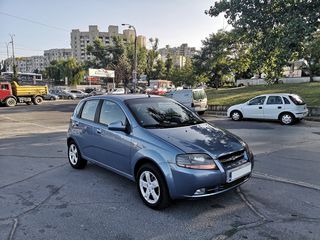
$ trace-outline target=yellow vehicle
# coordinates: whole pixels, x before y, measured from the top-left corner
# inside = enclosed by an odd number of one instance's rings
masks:
[[[42,103],[43,101],[43,96],[47,94],[48,94],[48,87],[46,86],[20,86],[17,82],[13,81],[11,84],[8,82],[0,82],[0,103],[4,103],[5,105],[10,107],[14,106],[18,103],[25,103],[29,105],[33,103],[33,104],[38,105]]]

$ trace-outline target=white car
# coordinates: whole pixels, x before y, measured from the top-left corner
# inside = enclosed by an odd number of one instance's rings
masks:
[[[289,94],[285,93],[281,94],[277,93],[275,94],[267,94],[258,96],[242,104],[234,105],[229,108],[227,112],[227,116],[231,118],[232,120],[237,121],[243,118],[259,119],[263,119],[280,120],[282,124],[288,125],[293,124],[297,120],[302,119],[308,115],[308,110],[306,105],[304,101],[298,95],[294,94]]]
[[[86,93],[80,90],[70,90],[71,93],[76,95],[77,98],[84,98],[88,96],[88,93]]]
[[[125,94],[125,89],[123,88],[116,88],[112,90],[111,94],[115,95],[124,94]]]

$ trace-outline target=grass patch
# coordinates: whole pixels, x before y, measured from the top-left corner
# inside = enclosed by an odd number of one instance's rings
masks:
[[[222,89],[207,89],[206,91],[208,98],[208,103],[212,105],[232,105],[242,103],[258,95],[264,94],[275,93],[292,93],[297,94],[304,99],[308,106],[320,106],[320,82],[315,82],[311,83],[285,84],[280,84],[265,86],[264,85],[243,87],[242,88]]]

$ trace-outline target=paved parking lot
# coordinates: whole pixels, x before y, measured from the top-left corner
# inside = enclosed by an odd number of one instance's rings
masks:
[[[137,193],[135,184],[126,179],[92,164],[83,170],[74,170],[69,166],[66,156],[66,133],[71,113],[77,103],[73,101],[47,102],[40,106],[18,106],[14,108],[0,107],[0,239],[157,239],[319,239],[320,209],[320,123],[303,121],[295,126],[283,126],[275,122],[263,122],[251,121],[233,122],[227,119],[204,116],[207,120],[238,135],[248,142],[255,155],[256,162],[253,177],[239,188],[220,195],[195,201],[187,200],[175,201],[170,208],[160,211],[155,211],[144,206]]]

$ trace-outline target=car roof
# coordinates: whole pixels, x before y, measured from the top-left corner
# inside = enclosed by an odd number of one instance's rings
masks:
[[[268,94],[265,94],[259,95],[256,97],[261,96],[276,96],[274,95],[282,96],[295,95],[292,93],[272,93]]]
[[[125,94],[121,95],[105,95],[93,96],[85,99],[111,99],[123,101],[131,99],[141,99],[146,98],[144,99],[153,98],[163,98],[160,96],[156,95],[138,94]]]

